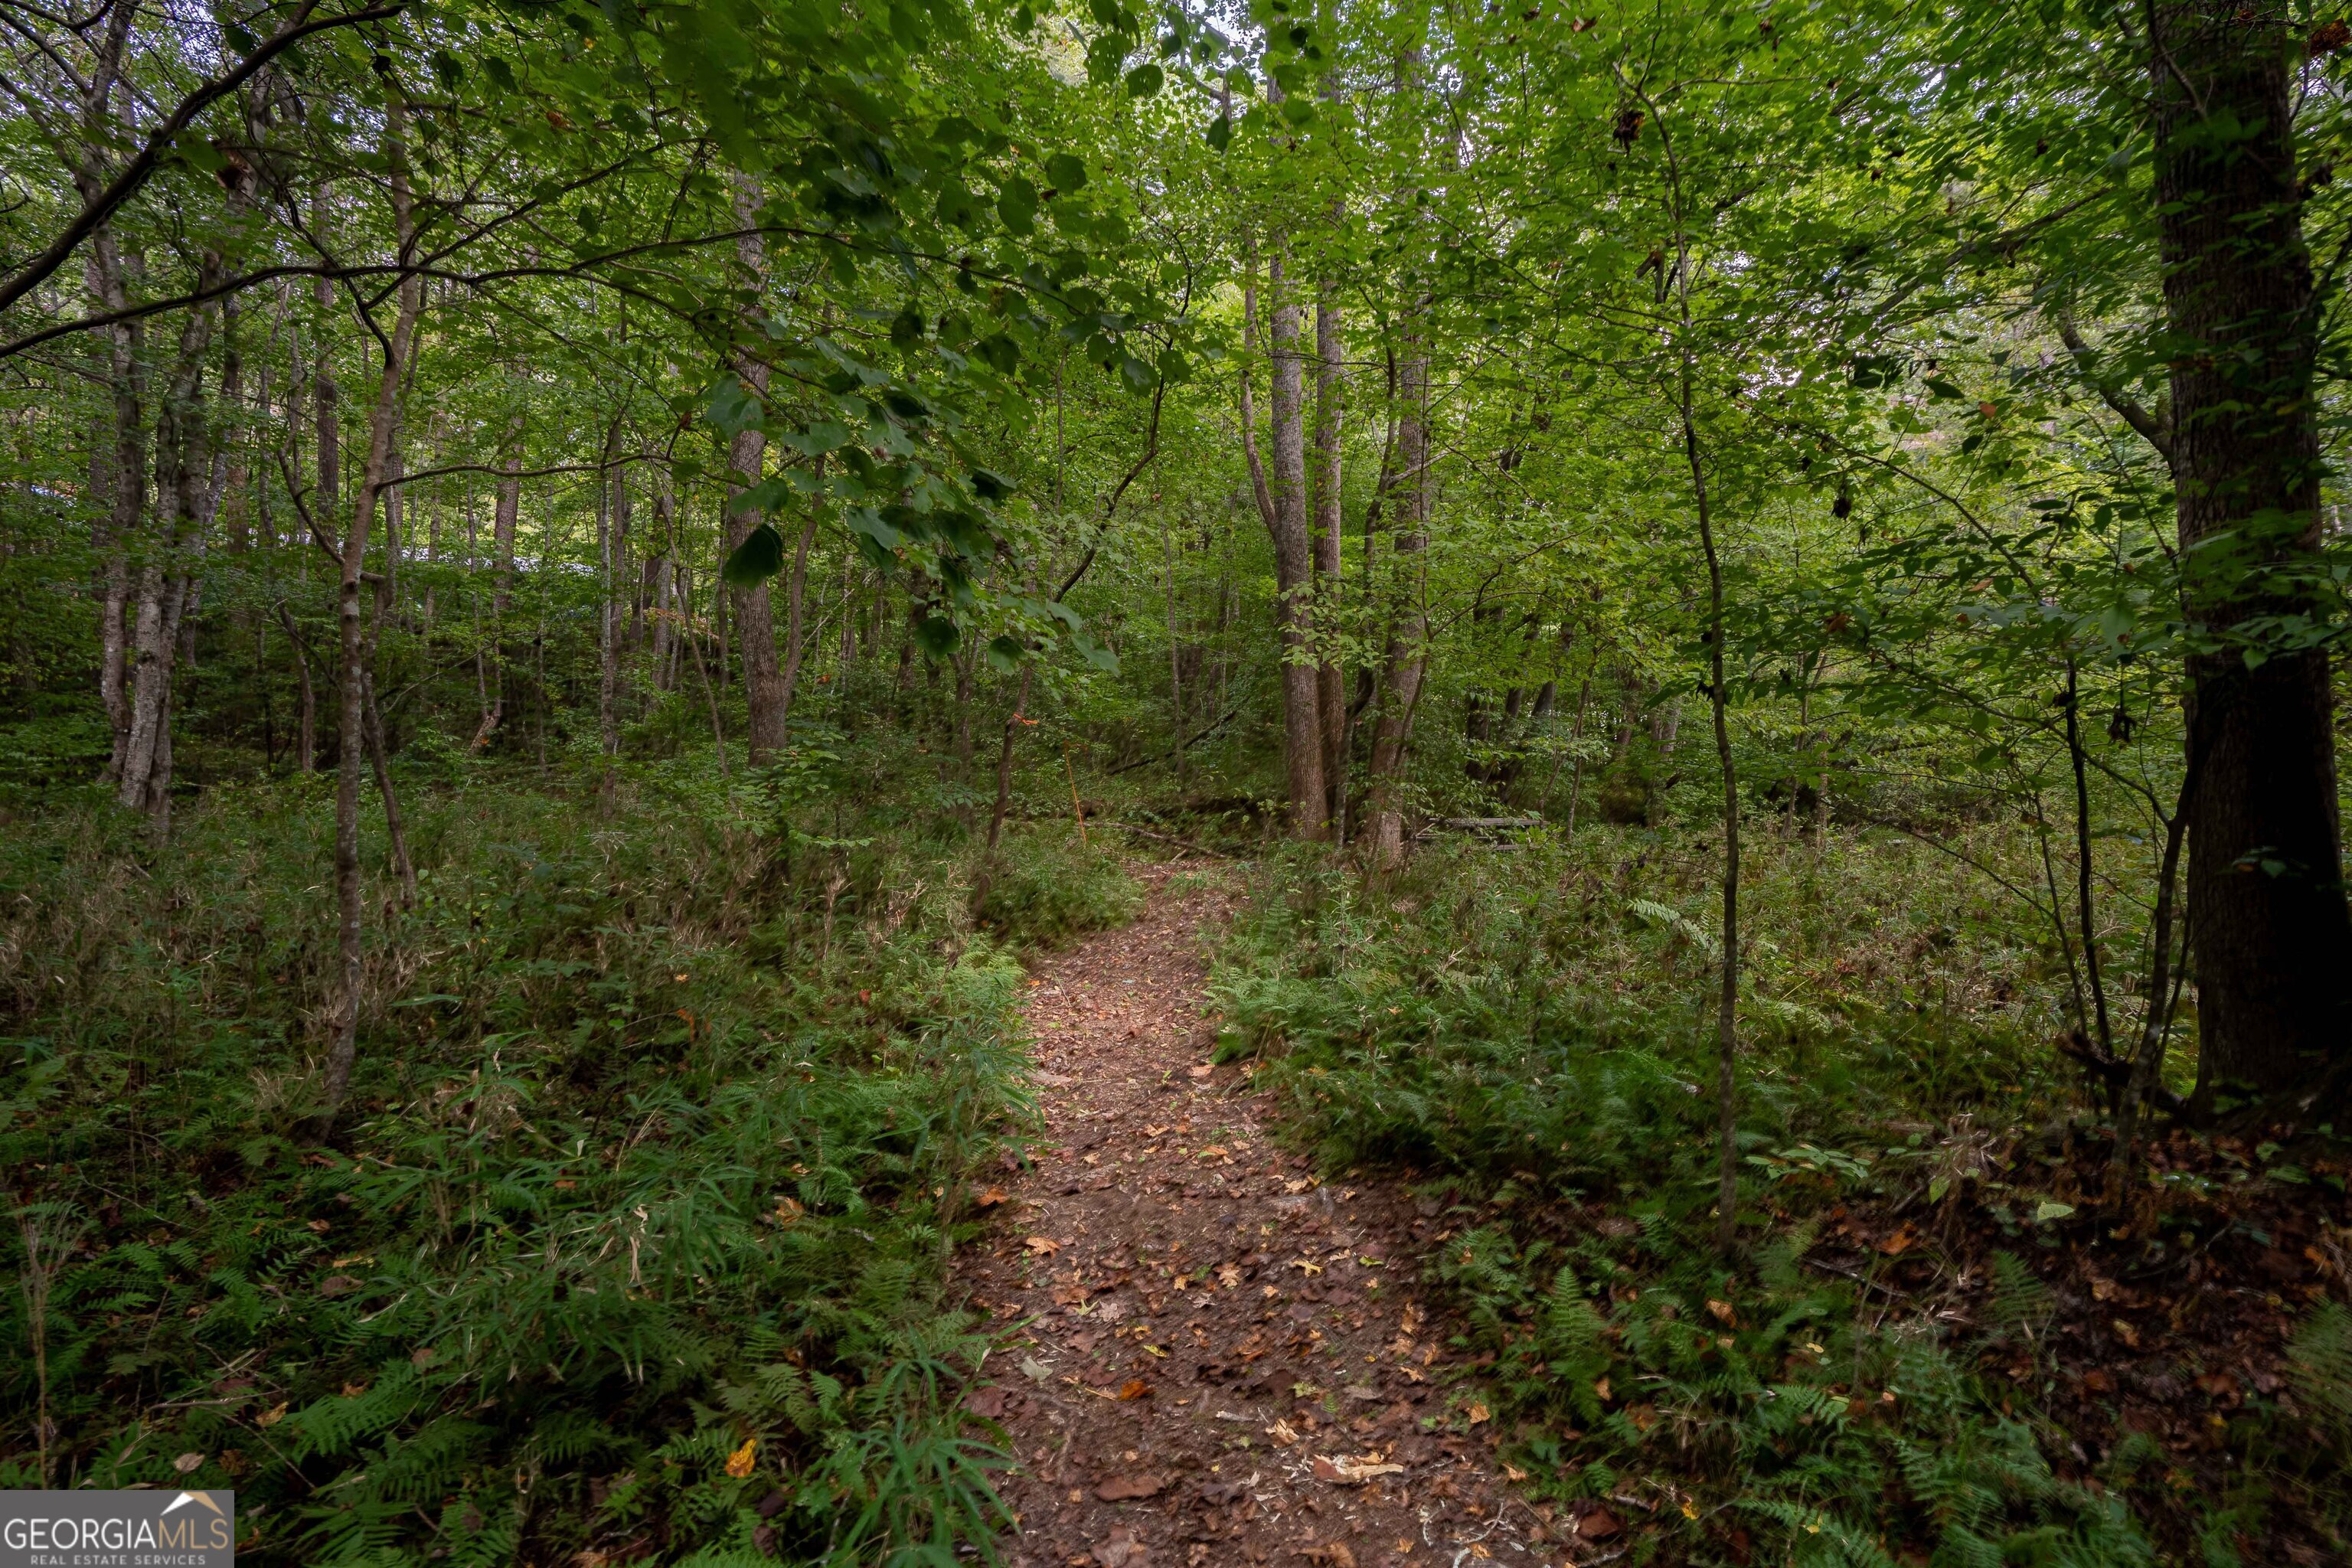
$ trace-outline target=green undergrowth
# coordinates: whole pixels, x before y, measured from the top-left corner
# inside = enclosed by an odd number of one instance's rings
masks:
[[[1460,1306],[1503,1454],[1567,1527],[1599,1510],[1591,1531],[1638,1563],[2121,1566],[2153,1561],[2145,1535],[2115,1489],[2053,1471],[2055,1435],[1971,1371],[1987,1336],[2032,1335],[2039,1285],[2015,1257],[1996,1263],[1993,1319],[1966,1348],[1934,1317],[1895,1318],[1867,1279],[1808,1267],[1808,1252],[1840,1205],[1934,1182],[1956,1155],[1952,1129],[2028,1121],[2068,1100],[2046,1048],[2063,983],[2006,915],[1938,860],[1899,843],[1842,840],[1820,857],[1801,840],[1767,832],[1749,858],[1754,964],[1745,998],[1739,1146],[1745,1263],[1727,1268],[1715,1252],[1714,941],[1707,845],[1655,832],[1603,828],[1518,851],[1432,852],[1376,896],[1353,877],[1300,863],[1266,872],[1220,961],[1215,987],[1228,1022],[1223,1054],[1260,1058],[1259,1078],[1288,1100],[1293,1132],[1334,1167],[1402,1167],[1440,1201],[1431,1268]]]
[[[792,781],[722,782],[684,763],[640,775],[619,810],[478,778],[407,802],[422,897],[404,913],[390,879],[373,876],[359,1064],[342,1125],[323,1149],[300,1138],[334,994],[329,781],[214,793],[155,853],[106,808],[60,808],[9,830],[0,862],[0,1161],[16,1187],[0,1322],[0,1486],[204,1485],[236,1490],[244,1562],[287,1564],[657,1562],[946,1563],[987,1542],[1003,1516],[990,1480],[1004,1458],[958,1408],[986,1342],[941,1296],[966,1178],[1019,1129],[1018,969],[1006,944],[1058,938],[1071,915],[972,929],[969,847],[853,822],[822,838],[777,832],[770,815]],[[1045,886],[1062,871],[1034,869],[1018,837],[1006,858]]]
[[[1087,933],[1125,924],[1141,910],[1141,890],[1116,853],[1071,842],[1056,827],[1038,827],[1010,840],[1014,849],[989,879],[974,914],[982,926],[1010,940],[1042,947],[1060,946]]]

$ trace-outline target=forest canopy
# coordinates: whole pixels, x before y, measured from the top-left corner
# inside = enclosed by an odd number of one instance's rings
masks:
[[[1456,1184],[1493,1210],[1440,1273],[1472,1316],[1537,1489],[1573,1518],[1672,1470],[1642,1561],[2337,1561],[2352,1383],[2342,1123],[2352,1104],[2352,940],[2339,828],[2347,414],[2350,21],[2322,7],[2054,0],[2019,5],[1043,0],[0,2],[0,1071],[15,1215],[0,1475],[11,1485],[236,1484],[260,1562],[946,1561],[995,1550],[1003,1455],[958,1403],[992,1342],[954,1294],[951,1255],[986,1222],[961,1196],[1023,1142],[1022,958],[1133,914],[1135,857],[1213,858],[1249,891],[1215,958],[1223,1056],[1290,1097],[1300,1149]],[[2297,1273],[2243,1284],[2268,1360],[2190,1438],[2093,1436],[2034,1316],[2084,1279],[2192,1293],[2250,1236]],[[1902,1298],[1843,1346],[1885,1386],[1936,1390],[1868,1436],[1771,1344],[1723,1338],[1724,1381],[1655,1350],[1695,1435],[1672,1461],[1603,1390],[1653,1343],[1633,1280],[1714,1308],[1735,1285],[1822,1319]],[[1823,1286],[1820,1248],[1875,1214],[1856,1267],[1909,1268],[1885,1239],[1939,1228],[1966,1331],[1924,1305],[1947,1276]],[[1601,1209],[1645,1215],[1631,1256],[1559,1239]],[[2172,1317],[2188,1382],[2221,1375],[2222,1334]],[[1755,1402],[1771,1377],[1827,1401],[1801,1435]]]

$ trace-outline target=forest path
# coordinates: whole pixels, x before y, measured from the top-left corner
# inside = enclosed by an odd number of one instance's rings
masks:
[[[1305,1562],[1337,1568],[1564,1561],[1541,1521],[1497,1474],[1493,1426],[1467,1391],[1452,1389],[1443,1316],[1420,1300],[1421,1258],[1453,1231],[1435,1208],[1381,1181],[1325,1185],[1271,1140],[1277,1109],[1237,1067],[1211,1068],[1202,931],[1231,917],[1235,889],[1150,868],[1145,916],[1039,963],[1027,997],[1044,1130],[1033,1164],[982,1195],[1000,1225],[959,1260],[960,1283],[974,1308],[1001,1321],[1005,1334],[971,1406],[1003,1422],[1022,1467],[1002,1489],[1020,1523],[1003,1544],[1011,1568],[1142,1568]]]

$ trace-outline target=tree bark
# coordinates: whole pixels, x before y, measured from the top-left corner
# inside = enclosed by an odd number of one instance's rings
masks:
[[[2293,645],[2293,631],[2326,616],[2307,575],[2319,571],[2321,460],[2313,387],[2316,327],[2312,268],[2301,226],[2290,62],[2302,53],[2285,9],[2267,5],[2242,9],[2172,2],[2150,7],[2155,191],[2167,315],[2177,517],[2188,620],[2219,646],[2189,655],[2190,728],[2203,737],[2202,784],[2190,803],[2185,917],[2193,942],[2204,1085],[2238,1084],[2272,1096],[2314,1083],[2347,1056],[2352,999],[2352,921],[2342,886],[2328,654]]]
[[[1368,815],[1373,866],[1386,869],[1402,862],[1404,849],[1400,779],[1425,671],[1426,614],[1424,605],[1429,445],[1427,422],[1429,372],[1424,320],[1418,310],[1410,322],[1397,384],[1397,475],[1393,489],[1391,601],[1379,702],[1368,764]]]
[[[335,867],[341,982],[334,1029],[323,1069],[317,1137],[325,1138],[340,1114],[356,1061],[356,1037],[363,976],[363,916],[359,835],[361,773],[367,745],[368,670],[362,592],[370,529],[390,457],[401,387],[422,304],[421,284],[413,277],[398,285],[395,317],[370,421],[370,440],[365,464],[341,544],[339,594],[340,670],[339,763],[336,805]],[[409,184],[402,145],[404,118],[396,98],[387,112],[386,142],[395,237],[404,259],[415,240]]]
[[[754,586],[731,588],[736,639],[740,647],[748,715],[747,752],[754,768],[786,742],[788,695],[779,661],[770,584],[763,581]],[[755,426],[735,435],[730,448],[726,526],[727,551],[737,549],[761,520],[753,512],[736,510],[736,500],[745,489],[761,481],[765,452],[765,434]],[[738,258],[753,290],[763,290],[768,278],[764,243],[757,233],[746,233],[737,243]],[[745,384],[764,397],[769,383],[768,367],[746,353],[737,356],[736,374]],[[735,206],[743,228],[752,228],[760,193],[748,177],[740,177],[735,191]]]
[[[1343,375],[1340,310],[1327,281],[1318,293],[1316,314],[1317,391],[1313,506],[1316,636],[1320,646],[1317,671],[1323,768],[1328,818],[1335,837],[1345,840],[1349,768],[1348,720],[1338,623],[1343,585],[1342,454],[1346,383]]]
[[[1318,676],[1312,646],[1311,606],[1314,565],[1307,527],[1304,427],[1304,394],[1298,307],[1287,295],[1279,258],[1269,269],[1270,314],[1272,471],[1267,475],[1257,457],[1248,360],[1254,357],[1256,292],[1254,279],[1245,284],[1242,419],[1255,494],[1273,544],[1277,592],[1276,615],[1284,722],[1286,815],[1292,837],[1308,841],[1328,837]]]

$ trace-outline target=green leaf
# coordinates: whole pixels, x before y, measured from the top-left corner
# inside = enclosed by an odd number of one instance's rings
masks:
[[[1057,153],[1047,158],[1045,165],[1047,175],[1058,191],[1066,194],[1083,189],[1088,181],[1083,160],[1069,153]]]
[[[2034,1215],[2034,1223],[2041,1224],[2071,1216],[2075,1211],[2074,1205],[2053,1200],[2043,1200],[2037,1205]]]
[[[776,575],[782,569],[783,540],[775,529],[764,521],[755,527],[728,558],[721,570],[721,580],[731,586],[753,587]]]
[[[909,351],[920,345],[926,334],[926,321],[921,311],[910,304],[900,311],[891,323],[889,336],[894,346],[903,351]]]
[[[1130,70],[1126,76],[1125,85],[1128,95],[1132,98],[1146,99],[1155,96],[1160,90],[1165,79],[1164,70],[1156,63],[1147,62]]]
[[[992,501],[1001,500],[1013,493],[1017,487],[1013,481],[988,468],[982,468],[972,470],[970,481],[975,492],[984,500]]]
[[[1008,635],[999,635],[986,645],[985,655],[991,666],[1001,673],[1009,674],[1017,672],[1025,651],[1019,641]]]
[[[915,640],[928,657],[935,658],[945,658],[952,653],[960,642],[961,633],[954,621],[934,615],[927,616],[912,629]]]
[[[1231,114],[1223,114],[1209,126],[1204,135],[1205,142],[1212,149],[1222,153],[1228,147],[1232,137],[1233,124]]]
[[[1034,231],[1038,198],[1036,188],[1024,177],[1013,175],[1004,180],[1000,188],[997,205],[998,213],[1006,228],[1016,237],[1027,237]]]

